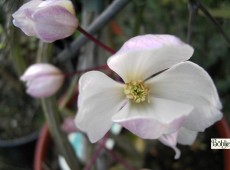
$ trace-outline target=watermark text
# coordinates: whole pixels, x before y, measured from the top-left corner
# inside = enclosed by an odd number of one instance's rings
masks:
[[[230,138],[211,138],[211,149],[230,149]]]

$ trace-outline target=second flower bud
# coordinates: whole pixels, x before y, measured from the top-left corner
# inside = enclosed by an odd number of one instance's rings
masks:
[[[29,67],[21,77],[21,80],[26,82],[27,89],[27,93],[32,96],[36,98],[48,97],[53,95],[54,94],[59,90],[62,85],[64,81],[64,76],[60,70],[52,65],[44,63],[38,63],[40,64],[35,64]]]

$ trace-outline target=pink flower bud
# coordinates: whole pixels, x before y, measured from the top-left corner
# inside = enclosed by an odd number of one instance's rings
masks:
[[[40,39],[45,42],[52,42],[61,39],[65,38],[73,34],[78,26],[78,20],[77,20],[72,2],[69,0],[48,0],[44,1],[40,0],[32,0],[20,7],[13,15],[13,24],[21,29],[26,35],[38,37]]]
[[[78,130],[75,123],[74,118],[75,117],[69,117],[65,118],[65,119],[61,127],[61,128],[64,132],[69,133],[77,132]]]
[[[26,82],[27,89],[27,93],[32,96],[36,98],[48,97],[52,95],[58,91],[63,83],[64,79],[64,76],[60,70],[52,65],[43,63],[39,63],[41,64],[35,64],[29,67],[21,77],[21,80]]]

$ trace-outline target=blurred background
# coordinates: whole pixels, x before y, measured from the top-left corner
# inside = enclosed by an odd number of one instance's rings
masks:
[[[91,42],[78,49],[74,55],[60,56],[61,52],[68,49],[73,41],[81,35],[78,31],[72,36],[64,40],[57,41],[52,44],[41,43],[38,39],[32,37],[28,37],[20,30],[12,25],[12,13],[16,11],[26,1],[20,0],[1,0],[0,3],[0,170],[26,170],[32,169],[34,149],[40,130],[45,121],[40,105],[40,101],[32,98],[25,93],[25,86],[20,82],[20,77],[27,67],[33,63],[45,60],[58,66],[67,74],[71,74],[77,70],[82,70],[105,64],[110,54]],[[172,34],[178,36],[184,41],[189,43],[195,48],[195,52],[191,60],[204,68],[212,77],[217,87],[223,106],[223,113],[229,122],[230,118],[230,38],[230,0],[210,0],[202,1],[202,7],[199,1],[193,0],[144,0],[130,0],[124,8],[112,18],[108,24],[104,25],[95,35],[101,41],[116,50],[128,39],[139,34]],[[113,1],[109,0],[73,0],[81,26],[86,29]],[[192,166],[197,163],[193,158],[192,160],[181,160],[185,164],[179,163],[175,164],[173,160],[165,165],[164,169],[200,169]],[[154,167],[160,169],[160,164],[163,160],[156,161],[151,166],[148,160],[152,157],[164,157],[168,154],[159,156],[160,151],[152,149],[151,152],[144,152],[146,159],[143,164],[150,168]],[[190,148],[191,151],[195,151],[200,150],[204,152],[203,156],[205,161],[205,155],[210,154],[209,144],[209,140],[204,140],[202,135],[196,145]],[[62,109],[63,116],[75,115],[76,102],[72,102],[71,109]],[[68,77],[66,84],[58,96],[59,97],[68,90],[70,84],[72,83],[73,77]],[[211,169],[218,169],[223,168],[220,162],[210,165]],[[222,155],[212,157],[207,157],[207,160],[212,160],[221,161]],[[192,153],[188,151],[189,157],[197,157],[198,153]],[[142,146],[142,142],[136,141],[138,146]],[[115,166],[115,170],[121,168]],[[208,169],[208,165],[202,169]],[[147,143],[146,145],[152,146],[152,144]]]

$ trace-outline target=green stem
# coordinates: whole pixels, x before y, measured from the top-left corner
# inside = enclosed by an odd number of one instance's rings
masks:
[[[56,145],[58,146],[60,152],[66,160],[71,170],[80,170],[80,162],[79,162],[73,149],[68,140],[66,135],[62,132],[60,128],[61,122],[60,114],[57,108],[56,102],[54,98],[50,97],[51,98],[45,98],[41,99],[42,105],[46,118],[47,124],[48,122],[49,129]]]
[[[21,49],[19,41],[18,41],[20,38],[19,34],[14,27],[11,27],[11,35],[12,35],[10,39],[10,43],[11,47],[12,47],[10,51],[10,55],[12,59],[14,65],[17,71],[18,76],[21,76],[25,70],[26,68],[26,63],[24,57],[22,55],[22,49]]]
[[[79,76],[77,75],[75,76],[74,76],[71,82],[70,86],[67,91],[66,94],[65,94],[63,99],[59,105],[59,110],[63,111],[62,110],[64,109],[71,98],[75,93],[76,87],[78,82]]]
[[[40,40],[38,47],[38,49],[36,59],[36,63],[47,62],[49,61],[51,56],[52,56],[52,44],[50,43],[45,43],[41,41]]]

